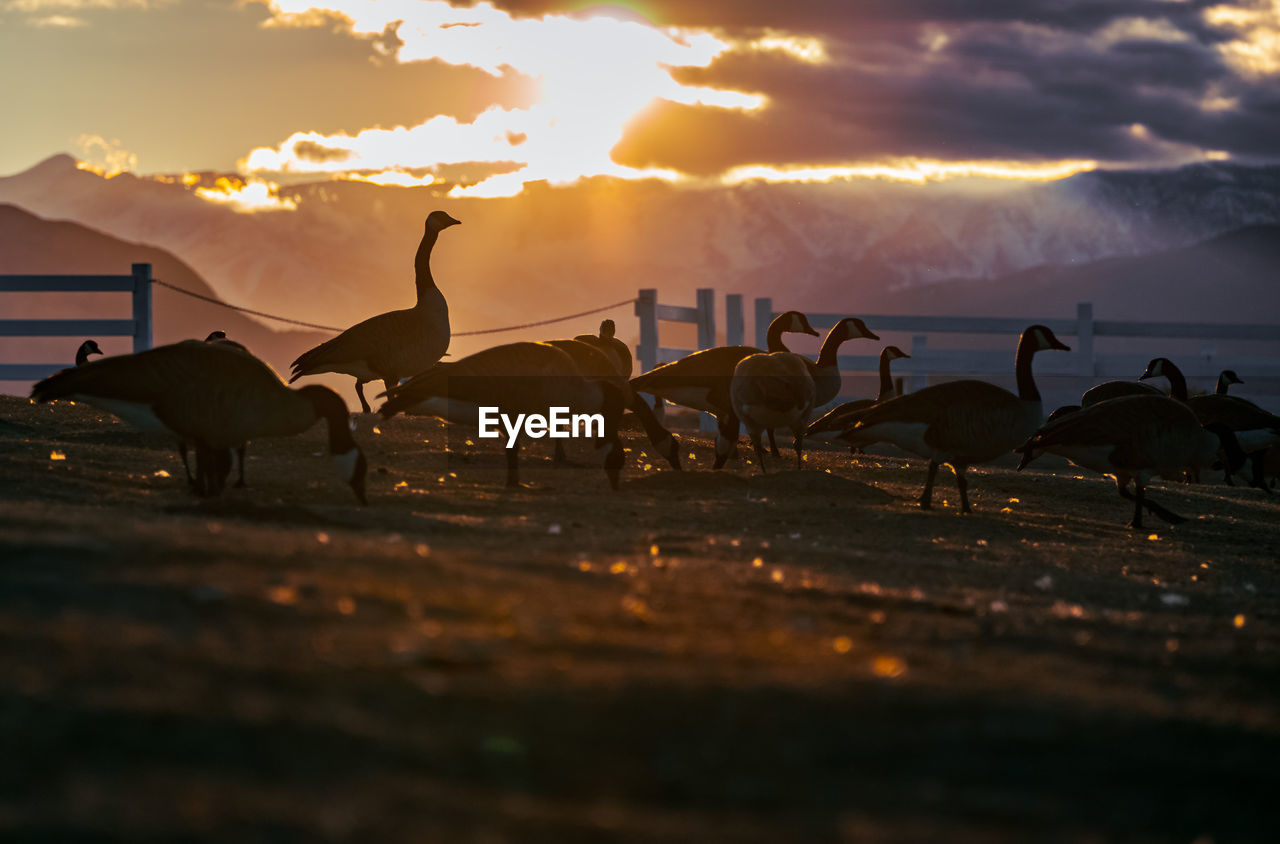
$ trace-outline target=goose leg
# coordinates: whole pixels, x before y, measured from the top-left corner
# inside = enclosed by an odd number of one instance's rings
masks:
[[[763,439],[762,432],[758,430],[754,431],[749,430],[750,438],[760,465],[761,474],[767,473],[765,458],[766,453],[763,444]]]
[[[770,445],[770,451],[773,457],[780,458],[780,451],[777,445],[775,435],[774,429],[768,429],[768,434]]]
[[[931,509],[931,498],[934,483],[939,466],[938,461],[930,460],[928,467],[925,487],[919,500],[920,507],[923,509]]]
[[[244,488],[246,485],[245,481],[244,466],[246,446],[242,445],[236,449],[236,454],[238,458],[238,479],[235,485],[236,488]]]
[[[681,470],[679,455],[679,441],[658,420],[649,405],[633,391],[628,390],[628,407],[639,419],[651,443],[676,471]]]
[[[1144,497],[1143,506],[1147,511],[1170,524],[1180,524],[1188,520],[1187,519],[1167,509],[1161,505]],[[1135,500],[1135,496],[1127,488],[1128,481],[1127,477],[1123,481],[1117,476],[1117,490],[1121,497],[1130,501]]]
[[[554,446],[553,463],[556,465],[565,465],[569,463],[562,440],[556,440]]]
[[[1144,496],[1145,492],[1143,483],[1139,479],[1135,479],[1135,488],[1136,492],[1134,498],[1135,505],[1133,518],[1129,525],[1132,529],[1139,530],[1143,529],[1142,520],[1142,514],[1144,502]]]
[[[955,474],[957,487],[961,501],[961,514],[967,514],[973,512],[967,496],[967,489],[968,485],[966,473],[967,467],[963,466],[953,467]]]
[[[192,473],[188,459],[188,447],[185,441],[178,442],[178,450],[182,460],[187,480],[189,485],[192,489],[196,489],[196,478]]]
[[[660,422],[665,421],[665,401],[662,397],[654,395],[654,402],[652,407],[653,417]]]
[[[1269,495],[1271,491],[1265,480],[1265,475],[1264,466],[1266,453],[1265,449],[1249,454],[1249,458],[1251,462],[1252,476],[1250,485],[1261,489]]]
[[[803,469],[803,438],[804,428],[793,429],[794,442],[797,470]]]
[[[718,430],[715,445],[716,456],[713,468],[720,469],[733,454],[735,450],[739,434],[740,424],[735,414],[731,411],[725,411],[717,418]]]
[[[519,438],[506,451],[507,474],[506,487],[510,488],[519,486],[518,467],[518,458],[520,446]]]
[[[362,412],[365,413],[370,413],[371,409],[366,399],[363,391],[363,387],[366,381],[356,380],[356,390],[358,398],[361,404]]]
[[[619,487],[620,473],[625,461],[624,451],[620,441],[614,437],[604,461],[604,466],[611,488],[616,491]]]

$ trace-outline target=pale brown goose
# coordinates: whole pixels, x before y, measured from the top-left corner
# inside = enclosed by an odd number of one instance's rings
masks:
[[[197,467],[195,482],[200,493],[215,495],[222,490],[230,465],[229,450],[259,437],[292,435],[305,431],[321,418],[327,422],[330,452],[336,468],[364,504],[365,457],[351,437],[348,412],[340,397],[328,388],[310,385],[294,390],[284,385],[272,369],[252,355],[225,344],[189,340],[128,355],[109,357],[58,373],[34,385],[31,396],[40,403],[64,398],[87,403],[116,415],[140,429],[159,432],[196,445]]]
[[[356,380],[356,390],[363,412],[370,412],[370,407],[363,394],[364,383],[381,379],[388,391],[403,378],[428,370],[444,356],[450,341],[450,328],[447,302],[437,286],[430,270],[430,257],[440,231],[461,223],[443,211],[433,211],[426,219],[423,236],[415,258],[417,302],[413,308],[380,314],[351,327],[338,336],[304,353],[293,362],[290,383],[305,375],[334,372],[352,375]]]
[[[1230,465],[1237,466],[1245,459],[1230,429],[1218,422],[1203,426],[1185,403],[1161,395],[1143,396],[1134,395],[1106,400],[1065,415],[1041,428],[1023,446],[1024,459],[1018,468],[1024,468],[1033,452],[1047,451],[1061,455],[1079,466],[1114,477],[1119,496],[1134,501],[1134,514],[1129,526],[1141,530],[1143,508],[1170,523],[1180,523],[1186,519],[1145,498],[1146,485],[1154,475],[1176,476],[1187,470],[1211,467],[1221,446],[1225,451]],[[1134,481],[1136,494],[1127,491],[1130,478]]]
[[[890,345],[883,348],[879,358],[879,391],[876,399],[861,399],[843,403],[813,422],[806,431],[806,438],[832,439],[847,428],[854,414],[878,403],[898,395],[891,375],[891,364],[893,360],[910,358],[911,357],[896,346]],[[865,446],[860,441],[850,442],[851,449],[859,449]]]
[[[730,387],[733,414],[745,426],[753,444],[762,472],[766,471],[762,435],[764,431],[779,427],[789,428],[794,436],[797,470],[803,467],[803,440],[809,417],[814,407],[817,389],[811,372],[812,362],[801,356],[790,352],[755,353],[741,360],[735,368]]]
[[[963,513],[970,513],[965,472],[970,465],[987,462],[1015,449],[1036,431],[1043,418],[1042,402],[1032,373],[1032,358],[1042,350],[1070,350],[1046,326],[1033,324],[1022,333],[1018,346],[1015,367],[1017,394],[983,381],[962,380],[936,385],[878,404],[857,414],[849,432],[875,442],[886,441],[929,460],[926,482],[920,500],[921,508],[930,509],[933,484],[939,466],[946,463],[954,468]]]
[[[379,413],[386,419],[403,412],[432,415],[447,421],[472,428],[478,427],[480,406],[497,407],[504,414],[548,414],[551,407],[568,407],[572,413],[589,414],[600,413],[604,418],[603,465],[611,487],[617,488],[625,456],[616,431],[624,402],[622,391],[608,378],[593,379],[583,376],[571,355],[549,343],[516,342],[483,350],[455,361],[444,362],[388,391]],[[518,442],[507,450],[507,486],[518,486]]]

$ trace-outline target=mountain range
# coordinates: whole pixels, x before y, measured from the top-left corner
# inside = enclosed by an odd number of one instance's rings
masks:
[[[450,198],[443,187],[402,188],[339,180],[297,184],[279,190],[297,209],[244,213],[205,200],[179,179],[118,175],[109,179],[79,167],[70,156],[55,156],[22,173],[0,179],[0,199],[42,216],[79,222],[119,239],[153,245],[180,257],[226,301],[321,324],[347,325],[369,315],[413,302],[411,264],[426,213],[441,207],[465,223],[442,236],[432,262],[436,277],[449,300],[455,330],[487,328],[574,312],[634,295],[638,288],[657,287],[662,302],[691,304],[695,287],[773,297],[776,304],[821,311],[869,312],[909,308],[937,312],[993,312],[1017,305],[1043,312],[1058,290],[1093,299],[1100,317],[1157,310],[1172,319],[1200,319],[1205,312],[1198,281],[1163,295],[1130,293],[1140,266],[1107,262],[1171,254],[1162,270],[1182,271],[1177,251],[1247,227],[1280,225],[1280,168],[1211,163],[1165,171],[1084,173],[1056,182],[951,181],[921,185],[878,180],[698,187],[599,178],[564,187],[533,183],[515,198]],[[456,340],[454,355],[491,343],[490,337]],[[214,185],[219,174],[196,175],[199,184]]]

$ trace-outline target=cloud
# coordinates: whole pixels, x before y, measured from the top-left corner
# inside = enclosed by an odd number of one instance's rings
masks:
[[[97,134],[82,134],[76,140],[76,146],[83,164],[87,164],[90,168],[108,176],[112,176],[122,172],[134,171],[137,167],[138,159],[135,154],[123,148],[119,139],[107,139]]]
[[[279,187],[276,183],[258,179],[242,179],[227,177],[218,177],[213,188],[201,187],[194,187],[195,194],[206,201],[225,205],[239,213],[254,213],[296,210],[297,204],[294,199],[279,196]]]

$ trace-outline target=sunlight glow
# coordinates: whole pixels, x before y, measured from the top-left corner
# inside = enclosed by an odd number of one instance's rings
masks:
[[[1243,75],[1253,77],[1280,74],[1280,0],[1265,1],[1249,7],[1222,5],[1210,7],[1203,12],[1204,20],[1213,27],[1234,31],[1236,37],[1217,46],[1226,62]]]
[[[904,158],[881,163],[855,164],[821,167],[782,168],[763,165],[753,165],[734,168],[722,178],[726,184],[738,184],[750,181],[783,182],[826,182],[843,179],[864,178],[881,178],[923,184],[927,182],[963,178],[981,178],[1048,181],[1060,179],[1098,168],[1098,162],[1089,160],[1073,160],[1035,164],[1015,162],[983,161],[954,162],[911,158]]]
[[[227,205],[238,213],[252,213],[268,211],[296,210],[297,202],[290,198],[283,198],[278,195],[279,186],[275,183],[257,179],[242,180],[237,178],[219,177],[213,188],[196,187],[194,192],[197,196],[208,201]]]

